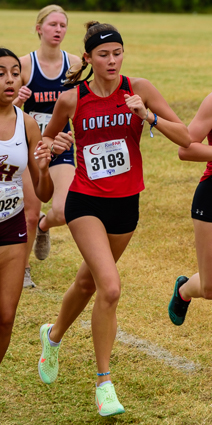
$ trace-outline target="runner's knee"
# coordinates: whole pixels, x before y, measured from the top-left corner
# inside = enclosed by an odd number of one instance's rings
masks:
[[[29,209],[26,213],[26,218],[27,228],[28,230],[35,229],[37,226],[39,218],[40,211],[38,211],[31,209],[29,212]]]
[[[85,296],[91,296],[95,293],[96,289],[96,287],[94,283],[93,279],[83,278],[85,277],[80,277],[76,279],[75,284],[77,286],[78,292],[79,290],[81,294]]]
[[[64,205],[54,207],[56,206],[52,205],[52,209],[54,216],[54,218],[59,225],[63,225],[67,223],[66,222],[64,212]]]
[[[11,333],[15,317],[15,311],[12,309],[7,309],[7,311],[1,313],[0,316],[0,333],[3,334],[7,335]]]
[[[118,303],[120,296],[121,292],[121,288],[119,284],[108,284],[108,285],[103,288],[105,289],[100,289],[98,292],[98,296],[99,296],[103,303],[110,307],[111,306]]]

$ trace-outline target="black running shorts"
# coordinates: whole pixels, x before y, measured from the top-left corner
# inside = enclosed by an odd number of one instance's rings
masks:
[[[192,218],[198,220],[208,222],[212,222],[212,176],[211,176],[205,180],[199,183],[197,187],[194,195],[193,200],[191,211],[191,214]]]
[[[66,201],[65,208],[65,216],[67,224],[71,221],[83,216],[94,216],[99,218],[105,226],[107,233],[112,234],[122,234],[131,232],[135,230],[139,217],[139,194],[127,197],[119,198],[107,198],[97,197],[69,191]]]

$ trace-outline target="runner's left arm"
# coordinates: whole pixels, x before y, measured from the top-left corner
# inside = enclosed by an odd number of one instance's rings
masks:
[[[24,118],[29,147],[28,150],[28,165],[36,195],[43,202],[47,202],[52,198],[54,188],[53,183],[49,171],[49,164],[51,160],[51,156],[49,148],[42,140],[40,131],[38,126],[35,120],[27,114],[24,113]]]

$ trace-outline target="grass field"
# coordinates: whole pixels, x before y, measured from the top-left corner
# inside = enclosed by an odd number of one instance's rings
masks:
[[[212,364],[212,310],[210,301],[196,300],[192,301],[185,324],[179,328],[173,326],[168,317],[167,309],[176,277],[180,274],[190,275],[197,271],[197,265],[192,224],[190,216],[190,206],[194,190],[206,165],[180,162],[177,155],[177,147],[154,130],[155,137],[151,140],[147,124],[141,142],[146,190],[140,196],[140,221],[132,241],[118,264],[123,288],[118,310],[118,320],[119,330],[112,355],[111,368],[118,395],[126,410],[124,415],[104,419],[97,415],[94,400],[95,365],[90,325],[92,301],[64,338],[60,354],[60,370],[58,380],[51,386],[42,385],[37,372],[37,365],[40,355],[39,327],[46,322],[54,322],[59,310],[63,295],[72,281],[81,262],[81,257],[66,227],[51,229],[51,253],[44,262],[40,262],[31,254],[32,276],[37,285],[36,290],[25,289],[21,297],[10,347],[0,368],[0,425],[72,425],[94,424],[195,425],[212,425],[212,398],[211,394]],[[125,57],[122,71],[125,75],[145,77],[155,85],[186,124],[190,122],[203,98],[211,91],[212,38],[211,27],[211,16],[187,15],[174,15],[83,13],[70,13],[69,29],[62,47],[74,54],[81,55],[83,51],[84,22],[94,19],[115,24],[123,35],[125,49]],[[36,15],[35,11],[0,11],[0,44],[13,50],[20,56],[38,48],[38,37],[33,31]],[[44,211],[48,210],[50,204],[42,206]]]

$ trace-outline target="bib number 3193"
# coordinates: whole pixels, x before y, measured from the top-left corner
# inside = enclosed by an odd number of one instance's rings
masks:
[[[126,143],[125,139],[117,139],[99,143],[83,147],[83,153],[87,171],[88,177],[92,180],[109,177],[124,173],[130,171],[130,163],[129,152]]]

